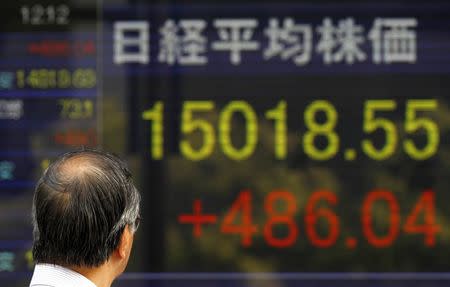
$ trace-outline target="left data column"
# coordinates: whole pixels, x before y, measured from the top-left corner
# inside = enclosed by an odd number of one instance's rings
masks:
[[[0,10],[0,280],[1,286],[26,286],[33,268],[31,249],[32,240],[31,213],[31,205],[34,185],[42,172],[57,155],[76,148],[98,146],[100,141],[100,106],[99,72],[97,68],[99,11],[99,3],[93,1],[16,1],[5,1]]]

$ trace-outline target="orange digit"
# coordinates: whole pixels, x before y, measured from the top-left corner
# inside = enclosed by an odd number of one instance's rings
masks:
[[[327,208],[323,207],[315,209],[315,207],[320,200],[324,200],[332,205],[336,205],[338,201],[336,195],[329,191],[325,190],[321,190],[313,193],[309,199],[306,206],[306,214],[305,219],[306,233],[310,241],[314,246],[322,248],[326,248],[332,246],[337,241],[340,231],[340,226],[338,216],[331,210]],[[320,237],[316,230],[316,224],[320,218],[324,218],[328,221],[329,231],[327,237]]]
[[[406,222],[403,228],[404,232],[413,234],[422,233],[425,235],[424,242],[426,246],[431,247],[435,246],[436,240],[436,234],[441,232],[441,225],[436,224],[435,217],[435,194],[432,190],[428,190],[423,192],[410,215],[407,217]],[[424,222],[422,224],[418,223],[418,217],[421,211],[423,211],[424,218]]]
[[[298,228],[293,218],[295,213],[297,209],[296,200],[292,193],[286,191],[278,190],[272,192],[267,195],[265,202],[265,209],[266,213],[269,217],[264,227],[264,237],[267,243],[271,246],[279,248],[283,248],[288,247],[294,244],[297,238],[298,234]],[[273,227],[276,225],[284,225],[288,227],[288,233],[286,237],[282,238],[278,238],[274,236],[273,231]],[[286,209],[283,213],[277,212],[274,208],[274,203],[279,200],[283,200],[286,204]]]
[[[240,192],[237,198],[233,203],[230,209],[225,216],[225,217],[221,226],[221,233],[240,234],[242,235],[241,241],[242,245],[246,247],[251,246],[252,242],[252,235],[257,232],[257,226],[252,224],[252,199],[251,194],[249,190],[245,190]],[[240,212],[242,213],[241,218],[241,223],[237,225],[236,221],[239,217]]]
[[[363,232],[368,242],[374,246],[378,248],[383,248],[391,246],[393,242],[397,237],[399,233],[400,225],[400,210],[399,205],[394,195],[390,191],[380,190],[374,190],[368,194],[363,204],[362,209],[362,220]],[[388,233],[384,236],[377,235],[373,229],[372,211],[373,203],[381,200],[385,201],[388,205],[389,209],[389,221],[390,225],[389,228]]]

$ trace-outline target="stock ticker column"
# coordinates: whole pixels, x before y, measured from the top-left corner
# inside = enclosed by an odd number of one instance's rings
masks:
[[[207,4],[203,1],[196,5],[130,5],[106,7],[105,38],[114,40],[114,47],[104,55],[106,78],[124,74],[141,86],[132,93],[136,103],[130,116],[138,128],[136,141],[145,161],[162,163],[158,172],[164,173],[164,183],[154,191],[165,195],[162,201],[165,243],[165,270],[176,272],[414,272],[412,273],[449,271],[449,195],[449,61],[449,6],[417,1],[407,6],[390,3],[288,4],[242,5],[232,1],[224,5]]]
[[[98,101],[97,84],[95,3],[84,6],[74,6],[68,2],[61,1],[56,4],[41,3],[33,1],[28,4],[23,1],[19,3],[2,4],[1,15],[0,54],[0,272],[28,271],[33,267],[30,249],[32,232],[30,218],[31,201],[35,182],[42,172],[57,155],[80,146],[96,146],[98,142],[97,109]]]

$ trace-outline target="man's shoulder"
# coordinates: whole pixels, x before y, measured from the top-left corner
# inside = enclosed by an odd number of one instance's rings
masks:
[[[72,270],[58,265],[48,264],[36,264],[34,272],[29,287],[97,287],[94,283],[82,275]]]

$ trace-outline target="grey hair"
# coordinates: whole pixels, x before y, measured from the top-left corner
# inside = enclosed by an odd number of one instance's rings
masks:
[[[135,233],[137,230],[137,226],[135,226],[135,222],[140,216],[140,202],[141,198],[139,193],[135,187],[133,186],[134,191],[131,195],[129,201],[122,215],[119,220],[114,226],[111,231],[109,237],[116,233],[126,225],[129,225],[131,233]]]
[[[82,150],[65,154],[60,157],[47,168],[37,184],[33,200],[32,213],[33,233],[34,237],[33,248],[33,257],[38,262],[91,267],[98,266],[107,260],[110,255],[118,246],[122,232],[127,225],[133,234],[136,230],[136,224],[140,217],[140,194],[132,181],[132,177],[125,163],[116,156],[108,153],[96,150]]]

